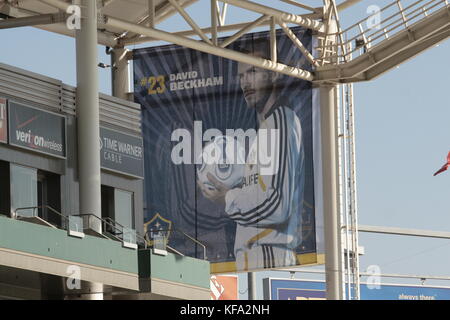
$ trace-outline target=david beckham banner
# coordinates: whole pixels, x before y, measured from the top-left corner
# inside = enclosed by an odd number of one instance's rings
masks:
[[[318,237],[316,231],[317,210],[315,206],[313,133],[314,119],[312,85],[308,82],[187,48],[171,45],[134,50],[134,85],[135,101],[142,105],[142,129],[144,142],[145,190],[145,224],[148,235],[165,234],[171,247],[184,254],[199,258],[203,258],[203,248],[185,235],[190,236],[206,246],[206,255],[213,273],[244,271],[318,263]],[[246,34],[227,48],[248,54],[270,59],[269,32]],[[306,59],[283,32],[277,31],[278,62],[311,70]],[[300,28],[292,28],[307,49],[312,47],[312,31]],[[163,219],[172,230],[164,230],[154,222]]]

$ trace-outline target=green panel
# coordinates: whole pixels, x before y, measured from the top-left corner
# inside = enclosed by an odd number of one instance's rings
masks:
[[[152,254],[150,250],[141,250],[139,253],[139,274],[141,278],[155,278],[209,289],[210,285],[210,265],[208,261],[181,256],[169,253],[165,256]]]
[[[68,236],[65,230],[56,229],[27,222],[20,221],[0,216],[0,247],[4,248],[73,262],[107,268],[136,274],[138,273],[137,258],[137,250],[123,248],[121,242],[96,237],[87,235],[82,239],[72,237]]]

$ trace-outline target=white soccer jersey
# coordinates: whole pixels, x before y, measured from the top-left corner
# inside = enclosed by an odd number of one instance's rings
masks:
[[[303,199],[304,179],[304,153],[302,141],[302,131],[300,121],[296,114],[289,108],[285,106],[278,106],[272,111],[261,124],[258,133],[262,128],[269,129],[278,129],[279,134],[277,137],[279,149],[277,160],[278,172],[272,175],[263,175],[259,165],[250,165],[251,161],[247,160],[244,182],[242,188],[236,188],[227,192],[225,210],[229,217],[237,223],[235,246],[235,254],[239,269],[260,268],[266,268],[292,265],[296,264],[294,249],[301,243],[301,212]],[[248,157],[252,157],[252,150],[257,146],[254,140]]]

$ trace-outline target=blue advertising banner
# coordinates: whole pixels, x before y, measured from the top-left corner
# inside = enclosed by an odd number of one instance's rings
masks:
[[[383,284],[376,286],[369,285],[365,283],[361,283],[360,288],[360,292],[361,300],[450,300],[450,287],[415,286],[411,285]],[[263,281],[264,299],[271,300],[322,300],[326,298],[326,286],[324,281],[281,279],[265,278]]]
[[[145,227],[150,237],[159,231],[169,237],[169,245],[185,255],[202,258],[202,248],[184,235],[195,238],[205,245],[213,273],[231,272],[290,266],[317,262],[316,220],[313,155],[313,99],[311,83],[194,50],[173,45],[133,50],[135,101],[142,106],[142,128],[144,144],[145,200]],[[268,31],[244,35],[227,48],[270,59]],[[277,31],[278,58],[280,62],[310,70],[309,62],[282,31]],[[301,28],[292,28],[307,49],[312,47],[312,31]]]

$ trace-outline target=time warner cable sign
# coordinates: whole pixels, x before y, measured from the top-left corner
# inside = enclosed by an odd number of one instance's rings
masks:
[[[142,138],[121,133],[116,131],[101,127],[100,130],[100,140],[101,166],[103,169],[127,175],[138,178],[143,178],[143,143]]]
[[[183,231],[205,245],[213,273],[245,271],[318,262],[318,255],[321,251],[322,236],[317,232],[321,214],[315,205],[320,194],[316,192],[315,181],[319,167],[314,165],[317,150],[314,146],[318,129],[311,83],[187,48],[171,45],[134,50],[134,100],[142,106],[142,127],[145,157],[145,226],[152,232],[165,227]],[[231,49],[269,59],[269,33],[263,32],[245,35],[230,45]],[[306,69],[311,69],[302,54],[282,32],[277,31],[278,57],[280,62]],[[203,257],[202,247],[177,232],[167,232],[169,245],[184,254],[199,258]],[[294,28],[296,34],[309,49],[312,45],[312,35],[308,29]]]

